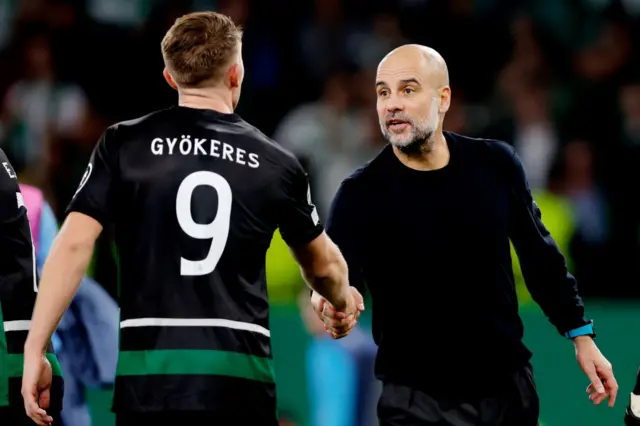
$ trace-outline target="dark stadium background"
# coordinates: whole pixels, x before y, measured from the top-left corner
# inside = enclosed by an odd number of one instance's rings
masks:
[[[449,64],[454,102],[445,122],[446,129],[472,135],[503,139],[514,144],[522,157],[544,218],[575,272],[597,328],[600,347],[613,364],[621,385],[617,408],[591,407],[584,392],[587,382],[575,363],[572,345],[558,336],[534,305],[518,280],[527,341],[533,350],[544,426],[619,425],[640,357],[637,332],[640,328],[640,244],[640,63],[638,53],[640,6],[639,0],[217,0],[0,0],[0,146],[8,152],[23,181],[42,187],[60,219],[82,175],[91,150],[105,126],[172,105],[177,97],[163,82],[159,40],[177,16],[195,10],[215,10],[228,14],[245,27],[244,54],[247,75],[238,112],[247,120],[298,154],[312,177],[316,202],[323,213],[340,181],[382,146],[374,105],[374,76],[377,63],[388,50],[408,42],[422,43],[439,50]],[[297,302],[303,283],[277,235],[268,259],[269,285],[273,303],[272,324],[281,409],[295,425],[310,425],[306,354],[313,323],[304,323]],[[115,295],[116,273],[108,231],[101,239],[90,274]],[[96,425],[110,425],[113,417],[106,412],[110,391],[89,391]],[[473,362],[473,351],[460,355]]]

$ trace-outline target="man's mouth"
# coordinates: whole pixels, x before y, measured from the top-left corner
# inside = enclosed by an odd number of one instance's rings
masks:
[[[390,130],[395,131],[401,131],[403,130],[411,124],[408,121],[400,119],[389,119],[391,120],[387,120],[387,125]]]

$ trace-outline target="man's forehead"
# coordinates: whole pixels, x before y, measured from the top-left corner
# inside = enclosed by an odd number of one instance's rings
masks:
[[[381,67],[377,70],[376,79],[376,84],[380,83],[384,83],[388,85],[393,85],[403,81],[414,80],[421,84],[425,81],[424,71],[416,67],[406,67],[391,69],[393,68],[385,69]]]

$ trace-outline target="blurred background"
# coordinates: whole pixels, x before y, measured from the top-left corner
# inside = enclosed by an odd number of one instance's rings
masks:
[[[640,0],[19,0],[0,0],[0,146],[7,152],[23,183],[39,188],[58,221],[80,181],[93,146],[106,126],[172,105],[178,100],[163,80],[160,38],[178,16],[196,10],[215,10],[229,15],[245,28],[244,56],[247,73],[238,113],[297,155],[311,175],[315,201],[324,215],[340,182],[383,147],[375,110],[374,75],[379,60],[392,48],[414,41],[437,49],[448,63],[454,103],[445,120],[445,129],[473,136],[501,139],[513,144],[522,159],[543,218],[577,276],[591,316],[595,321],[600,347],[613,364],[622,388],[616,409],[590,406],[585,393],[587,382],[575,363],[572,344],[559,337],[530,299],[514,260],[528,346],[533,350],[544,426],[619,425],[640,359],[637,332],[640,328],[640,101]],[[268,256],[269,290],[273,308],[271,318],[282,426],[373,426],[378,384],[372,377],[374,349],[365,315],[361,327],[349,338],[336,342],[326,339],[308,310],[298,270],[277,233]],[[109,380],[83,380],[83,369],[64,373],[79,379],[69,406],[85,407],[90,416],[68,416],[65,426],[111,425]],[[103,295],[117,301],[117,267],[110,232],[102,234],[89,275],[106,291]],[[79,339],[86,335],[93,354],[115,350],[115,346],[78,311]],[[473,353],[461,354],[473,362]]]

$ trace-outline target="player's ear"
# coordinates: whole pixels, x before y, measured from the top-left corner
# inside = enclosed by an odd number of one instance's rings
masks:
[[[440,90],[440,94],[439,111],[440,114],[445,114],[449,110],[451,102],[451,90],[449,86],[445,86]]]
[[[167,68],[165,67],[163,71],[163,75],[169,86],[175,90],[179,89],[178,88],[177,85],[170,74]]]
[[[236,63],[231,66],[228,71],[227,76],[227,80],[231,89],[234,89],[240,87],[241,81],[241,71],[239,66],[240,65]]]

